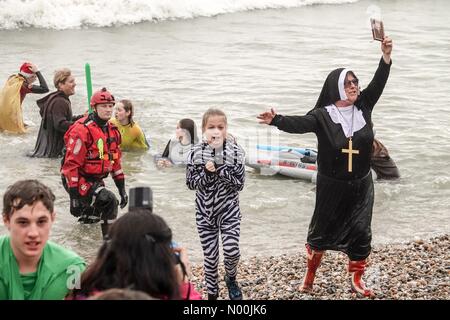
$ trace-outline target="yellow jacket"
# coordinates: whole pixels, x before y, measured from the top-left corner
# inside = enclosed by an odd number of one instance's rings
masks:
[[[117,119],[113,118],[109,121],[116,126],[121,134],[122,141],[120,145],[121,150],[125,151],[140,150],[145,150],[149,149],[149,145],[143,132],[139,125],[135,122],[131,127],[131,124],[121,125]]]

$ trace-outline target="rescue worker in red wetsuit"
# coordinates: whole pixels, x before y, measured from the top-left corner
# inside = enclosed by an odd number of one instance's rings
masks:
[[[121,136],[119,130],[107,120],[111,118],[115,101],[113,95],[104,88],[92,95],[90,103],[93,108],[94,112],[78,120],[69,128],[64,137],[66,152],[61,170],[63,181],[70,196],[70,211],[73,216],[78,217],[81,223],[94,223],[102,220],[102,232],[104,237],[107,233],[108,226],[117,216],[119,202],[113,192],[105,188],[104,179],[111,173],[120,195],[120,207],[123,208],[127,205],[128,199],[125,188],[125,179],[121,164],[121,151],[119,146],[121,142]]]

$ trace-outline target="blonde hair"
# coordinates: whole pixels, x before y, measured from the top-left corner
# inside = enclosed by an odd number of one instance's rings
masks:
[[[56,89],[58,89],[58,85],[61,83],[63,83],[64,84],[67,79],[71,76],[71,70],[67,68],[63,68],[55,71],[53,82]]]
[[[222,110],[215,108],[209,108],[204,114],[202,120],[202,132],[204,133],[208,119],[213,116],[222,116],[224,119],[225,124],[227,127],[227,118],[225,114]]]

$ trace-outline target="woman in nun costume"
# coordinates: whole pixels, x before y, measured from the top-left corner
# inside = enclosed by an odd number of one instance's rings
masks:
[[[380,45],[383,55],[373,78],[365,90],[360,91],[358,79],[352,70],[342,68],[334,70],[328,75],[314,109],[303,116],[280,116],[272,109],[259,115],[260,123],[272,125],[283,131],[291,133],[303,133],[312,132],[316,134],[318,141],[318,169],[315,210],[309,228],[306,245],[307,257],[307,271],[300,291],[311,292],[316,271],[326,250],[342,251],[349,256],[348,270],[351,277],[351,287],[353,291],[367,297],[374,295],[361,279],[366,267],[366,260],[371,250],[371,224],[374,199],[374,190],[370,167],[370,162],[374,135],[371,123],[372,110],[382,93],[388,78],[391,64],[392,39],[385,37]]]

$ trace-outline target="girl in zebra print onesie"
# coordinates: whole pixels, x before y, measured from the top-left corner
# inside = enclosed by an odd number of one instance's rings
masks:
[[[239,192],[244,188],[245,171],[244,152],[240,146],[236,144],[235,140],[227,136],[227,117],[220,109],[210,109],[203,115],[202,130],[205,140],[194,146],[188,158],[186,178],[187,187],[192,190],[196,190],[196,223],[204,255],[204,271],[208,294],[208,299],[218,299],[219,234],[221,234],[225,268],[226,274],[224,279],[228,288],[230,300],[242,300],[242,293],[236,281],[237,267],[240,256],[239,244],[241,215],[239,205]]]

